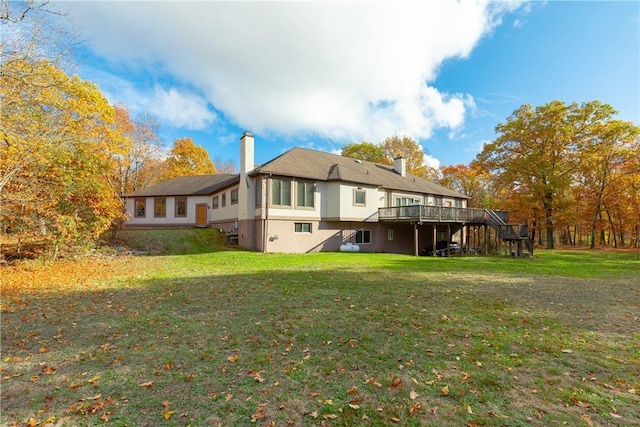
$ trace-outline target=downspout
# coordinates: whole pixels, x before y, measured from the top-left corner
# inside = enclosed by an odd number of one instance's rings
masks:
[[[265,179],[266,183],[266,189],[265,212],[265,218],[263,221],[263,234],[262,239],[263,237],[262,253],[267,253],[266,247],[268,240],[267,238],[268,234],[268,220],[269,214],[270,192],[270,178],[272,174],[268,174],[270,175]]]

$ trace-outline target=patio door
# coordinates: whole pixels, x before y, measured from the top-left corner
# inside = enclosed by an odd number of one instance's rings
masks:
[[[205,227],[207,224],[207,204],[203,203],[201,204],[196,204],[196,227]]]

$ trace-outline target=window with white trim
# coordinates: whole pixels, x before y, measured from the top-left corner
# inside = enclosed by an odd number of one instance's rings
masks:
[[[391,241],[394,239],[394,233],[393,229],[388,229],[388,240]]]
[[[354,202],[353,202],[355,206],[366,206],[366,191],[362,189],[354,189]]]

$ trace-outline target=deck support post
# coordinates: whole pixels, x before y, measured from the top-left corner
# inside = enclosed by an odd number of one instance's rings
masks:
[[[432,246],[433,250],[432,251],[432,256],[436,257],[436,253],[437,235],[437,227],[434,223],[433,227]]]
[[[418,226],[415,222],[414,224],[414,254],[415,256],[419,256],[419,248],[418,250],[419,244],[418,245],[419,240],[419,235]]]
[[[489,236],[487,232],[488,227],[486,224],[482,227],[484,227],[484,253],[487,254],[488,254],[489,250]]]
[[[451,231],[451,225],[449,224],[447,224],[447,245],[446,252],[447,256],[451,256],[451,244],[450,246],[452,236]]]

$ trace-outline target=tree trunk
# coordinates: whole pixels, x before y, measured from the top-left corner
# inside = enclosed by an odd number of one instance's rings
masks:
[[[553,206],[553,196],[552,192],[548,191],[545,195],[543,203],[545,214],[546,239],[547,241],[547,249],[554,249],[554,239]]]
[[[598,220],[601,214],[601,204],[599,199],[596,204],[596,210],[595,210],[592,222],[591,233],[591,241],[590,248],[594,250],[596,243],[596,237]]]

